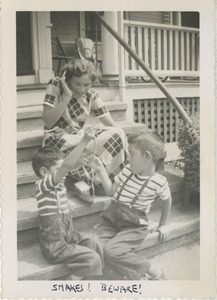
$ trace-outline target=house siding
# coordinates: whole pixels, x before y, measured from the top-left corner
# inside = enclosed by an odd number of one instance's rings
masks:
[[[170,24],[171,20],[170,19],[170,12],[155,12],[149,11],[151,12],[145,11],[131,11],[125,13],[125,19],[135,21],[148,22],[153,23],[166,24]]]

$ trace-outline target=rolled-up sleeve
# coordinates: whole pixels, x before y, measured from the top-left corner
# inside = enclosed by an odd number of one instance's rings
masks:
[[[95,117],[100,118],[108,114],[109,112],[108,108],[107,107],[103,102],[100,96],[93,90],[92,93],[91,98],[92,96],[92,113],[93,113]]]
[[[60,83],[58,78],[54,78],[49,81],[46,91],[43,104],[51,107],[55,107],[60,98]]]

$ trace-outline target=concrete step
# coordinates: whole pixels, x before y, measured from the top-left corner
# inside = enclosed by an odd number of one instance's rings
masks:
[[[33,193],[30,197],[22,198],[18,199],[17,207],[18,209],[17,223],[18,239],[18,243],[28,243],[38,239],[38,222],[37,204]],[[102,211],[109,202],[110,197],[102,196],[96,196],[95,202],[92,204],[83,201],[79,199],[74,195],[73,190],[70,186],[70,182],[67,182],[68,190],[68,197],[75,219],[75,225],[77,229],[84,229],[93,226],[93,220],[99,219],[100,212]],[[182,178],[166,172],[161,173],[167,177],[169,183],[172,195],[173,200],[173,204],[180,204],[181,206],[183,200],[184,182]],[[156,209],[160,207],[161,203],[158,199],[153,205],[153,209]],[[28,193],[27,185],[23,185],[23,193]],[[32,185],[32,192],[35,193],[35,187],[33,182]]]
[[[17,110],[17,131],[19,132],[26,131],[30,131],[34,130],[41,129],[45,126],[44,125],[42,117],[42,105],[36,105],[34,106],[18,107]]]
[[[35,152],[42,144],[43,133],[43,129],[39,129],[35,130],[31,130],[19,132],[17,134],[17,162],[31,160]],[[126,134],[129,134],[136,131],[146,128],[145,124],[140,124],[132,122],[126,121],[118,121],[117,124],[120,127],[124,130]],[[98,126],[103,126],[100,122]],[[91,118],[90,121],[88,122],[91,122]]]
[[[73,194],[70,190],[68,193],[69,204],[72,211],[72,215],[74,220],[74,226],[76,230],[84,230],[88,228],[92,228],[97,222],[100,218],[100,212],[106,208],[110,204],[111,198],[106,196],[96,196],[93,203],[88,203],[80,199]],[[24,198],[18,201],[17,208],[17,241],[19,245],[23,245],[38,241],[38,229],[39,223],[36,198]]]
[[[38,130],[43,128],[44,124],[42,118],[42,111],[43,107],[41,103],[40,105],[36,105],[20,107],[17,108],[17,131],[19,132],[33,130]],[[118,122],[118,121],[122,121],[126,119],[126,116],[127,104],[122,102],[106,101],[105,103],[107,106],[114,120]]]
[[[42,143],[42,137],[40,136],[41,132],[39,131],[34,131],[33,133],[29,132],[19,134],[18,141],[18,147],[23,147],[22,150],[25,149],[26,151],[22,153],[22,158],[20,155],[17,165],[17,188],[18,198],[27,197],[34,195],[34,188],[35,190],[34,184],[37,179],[37,178],[32,169],[32,165],[31,160],[26,160],[32,158],[36,150],[35,146],[39,141],[40,138],[40,146]],[[121,126],[124,128],[125,132],[128,133],[132,130],[131,127],[125,126],[126,127]],[[143,125],[137,124],[139,125],[134,125],[134,130],[138,128],[139,129],[144,128],[144,125]],[[123,122],[123,124],[127,125],[127,122]],[[30,147],[31,143],[33,147]]]
[[[148,258],[150,258],[161,253],[168,251],[199,240],[199,230],[200,226],[199,217],[199,206],[193,206],[185,211],[181,211],[173,206],[168,224],[168,235],[165,241],[159,244],[159,235],[157,232],[150,234],[138,250],[139,255],[144,255]],[[18,248],[18,280],[51,280],[60,278],[69,275],[70,271],[66,266],[61,264],[51,265],[45,260],[41,253],[39,244],[36,242]],[[154,228],[158,224],[160,211],[154,210],[149,214],[150,228]],[[89,233],[93,235],[96,234],[93,226]],[[177,256],[177,261],[180,259]]]
[[[22,107],[33,106],[42,105],[45,93],[46,88],[47,84],[37,84],[39,85],[33,84],[35,85],[30,85],[18,86],[17,89],[17,107]],[[119,97],[119,89],[118,84],[114,85],[107,83],[103,83],[101,84],[93,87],[104,101],[107,102],[115,101],[116,102],[120,102]]]

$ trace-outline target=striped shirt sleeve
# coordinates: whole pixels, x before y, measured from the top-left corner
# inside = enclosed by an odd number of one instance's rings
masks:
[[[88,93],[92,93],[91,97],[92,107],[92,113],[96,116],[94,117],[100,118],[108,114],[109,112],[107,106],[105,105],[104,104],[101,98],[98,94],[98,93],[93,90],[92,90]]]
[[[55,180],[55,176],[56,172],[55,172],[51,174],[46,176],[46,177],[42,179],[37,182],[36,183],[38,190],[39,193],[42,194],[49,192],[52,188],[56,186]]]
[[[161,176],[161,180],[159,180],[159,184],[156,186],[158,187],[156,191],[156,195],[160,197],[162,201],[168,200],[171,196],[171,194],[167,179],[163,176]]]
[[[129,166],[130,165],[126,165],[119,174],[114,177],[114,179],[115,183],[119,185],[125,178],[126,181],[126,177],[128,177],[131,173]]]

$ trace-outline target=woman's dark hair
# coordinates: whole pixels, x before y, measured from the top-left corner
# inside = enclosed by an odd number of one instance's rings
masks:
[[[39,149],[34,156],[32,162],[32,166],[35,173],[38,177],[41,177],[40,170],[41,167],[45,167],[48,169],[55,164],[55,162],[61,159],[62,157],[62,155],[60,151],[49,146],[45,146],[40,148]]]
[[[92,81],[93,82],[94,82],[98,81],[101,75],[100,71],[97,69],[93,63],[87,60],[75,59],[65,65],[62,70],[62,75],[66,70],[65,79],[66,77],[66,82],[70,80],[73,76],[80,77],[83,75],[88,74]]]

